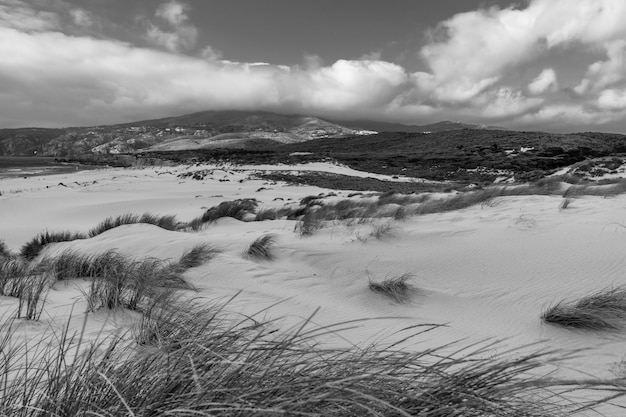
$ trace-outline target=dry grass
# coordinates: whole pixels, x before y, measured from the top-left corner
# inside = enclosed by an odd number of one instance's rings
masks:
[[[167,230],[178,230],[180,223],[177,221],[175,216],[169,215],[160,216],[149,213],[145,213],[141,215],[136,215],[131,213],[127,213],[114,217],[108,217],[95,227],[88,232],[88,237],[93,237],[112,229],[123,225],[136,224],[152,224]]]
[[[405,303],[411,300],[412,295],[414,294],[416,290],[414,286],[407,282],[414,276],[411,274],[404,274],[398,277],[388,278],[378,282],[372,281],[370,278],[369,285],[369,289],[373,291],[384,295],[399,303]]]
[[[178,266],[184,270],[196,267],[201,265],[213,259],[217,255],[221,252],[219,249],[213,248],[210,244],[204,243],[195,246],[191,249],[185,252],[177,263]]]
[[[266,234],[261,236],[252,242],[249,247],[245,250],[244,254],[250,258],[262,260],[273,260],[274,256],[271,249],[275,246],[277,239],[276,235],[272,234]]]
[[[409,352],[377,345],[345,348],[331,348],[317,343],[319,337],[332,337],[342,325],[319,328],[306,321],[294,331],[277,333],[261,323],[228,319],[221,312],[225,306],[203,302],[183,304],[169,300],[153,310],[149,321],[143,322],[143,344],[133,344],[132,339],[120,335],[89,343],[70,333],[68,327],[53,337],[27,345],[19,344],[10,336],[16,331],[8,321],[1,330],[0,349],[4,354],[0,363],[0,414],[20,417],[43,416],[193,416],[348,416],[396,417],[405,416],[446,417],[455,416],[480,417],[552,417],[573,416],[578,407],[600,403],[573,403],[561,394],[570,392],[569,398],[576,398],[575,390],[588,388],[620,390],[607,380],[575,381],[553,379],[540,371],[546,363],[554,364],[557,355],[547,353],[495,356],[487,354],[493,346],[462,350],[454,358],[437,349]],[[418,329],[413,337],[421,336]]]
[[[573,202],[572,198],[566,197],[561,201],[561,203],[559,206],[559,211],[564,211],[568,209],[571,206],[572,200]]]
[[[575,301],[562,301],[547,309],[542,315],[542,320],[548,323],[570,328],[589,330],[618,330],[622,328],[626,322],[626,287],[618,287],[597,292],[584,297]]]
[[[20,251],[20,256],[28,260],[33,260],[38,256],[45,246],[51,243],[64,242],[87,238],[83,234],[66,231],[62,232],[56,232],[52,233],[48,231],[45,231],[40,233],[28,242],[23,245]]]

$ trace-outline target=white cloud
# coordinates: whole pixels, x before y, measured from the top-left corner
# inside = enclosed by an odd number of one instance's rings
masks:
[[[597,92],[618,83],[626,80],[626,39],[621,39],[609,42],[604,45],[607,55],[607,60],[603,61],[598,61],[590,65],[584,79],[574,89],[575,92],[582,95],[592,92]]]
[[[78,26],[88,28],[94,26],[94,20],[91,14],[87,11],[83,9],[78,8],[70,9],[70,15],[74,23]]]
[[[188,5],[177,1],[172,1],[162,4],[158,7],[155,13],[155,17],[162,19],[168,27],[165,29],[151,22],[148,23],[148,28],[145,36],[154,44],[165,48],[170,51],[175,52],[192,49],[196,45],[198,34],[197,28],[188,22],[189,18],[188,14],[191,9]]]
[[[158,7],[155,13],[155,16],[162,18],[172,26],[178,26],[184,23],[189,20],[188,15],[190,8],[189,6],[183,3],[176,1],[170,1],[170,2],[162,4]]]
[[[208,60],[135,47],[126,43],[82,37],[72,37],[57,32],[27,33],[0,27],[0,55],[7,57],[0,62],[0,97],[0,108],[8,108],[18,101],[23,103],[22,111],[43,112],[49,107],[57,113],[61,112],[66,123],[90,124],[120,121],[121,117],[145,117],[205,109],[268,109],[331,114],[335,111],[365,114],[384,110],[408,81],[408,77],[402,68],[394,64],[378,61],[355,61],[341,60],[330,66],[307,68]],[[0,121],[8,122],[11,116],[4,111],[0,116]]]
[[[603,110],[616,111],[622,111],[626,110],[626,87],[621,89],[608,89],[601,92],[598,99],[598,107]]]
[[[24,31],[38,31],[55,30],[60,27],[60,21],[59,17],[56,13],[49,11],[37,11],[25,2],[21,0],[0,0],[0,26],[4,27],[13,28]]]
[[[222,52],[207,46],[196,49],[199,31],[191,22],[191,8],[181,1],[169,1],[158,5],[150,19],[143,19],[142,34],[161,50],[137,47],[128,43],[97,38],[98,16],[56,0],[57,6],[44,9],[45,0],[38,0],[39,10],[21,0],[0,0],[0,120],[0,124],[91,124],[117,122],[209,109],[259,109],[325,115],[335,118],[358,118],[373,117],[411,123],[450,119],[536,128],[558,124],[595,125],[616,121],[626,113],[626,24],[626,1],[619,0],[532,0],[522,8],[484,9],[458,14],[443,22],[419,53],[428,68],[411,74],[402,66],[381,60],[381,51],[375,51],[354,60],[342,59],[330,64],[315,56],[305,56],[302,65],[282,66],[265,63],[233,62],[224,60]],[[581,80],[566,80],[568,71],[560,71],[558,60],[545,59],[553,52],[576,54],[582,50],[605,54],[582,62]],[[529,69],[545,68],[528,83],[522,80]],[[88,32],[92,37],[68,35]],[[562,91],[575,91],[567,98]],[[29,123],[23,115],[34,115]]]
[[[543,94],[547,92],[552,92],[556,91],[558,87],[556,73],[553,68],[546,68],[528,85],[528,89],[531,94],[535,95],[539,95]]]

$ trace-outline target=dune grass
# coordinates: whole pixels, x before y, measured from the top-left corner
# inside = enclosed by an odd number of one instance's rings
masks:
[[[397,277],[387,278],[381,281],[377,282],[370,279],[369,284],[369,289],[374,292],[382,294],[385,296],[390,298],[394,301],[400,303],[405,303],[411,300],[412,295],[416,292],[415,287],[408,282],[414,275],[406,273]]]
[[[265,234],[256,239],[248,246],[244,252],[244,255],[250,258],[260,260],[274,260],[274,254],[272,253],[272,249],[275,245],[277,241],[276,235],[272,234]]]
[[[11,258],[0,263],[0,296],[15,297],[19,299],[18,308],[16,314],[16,318],[24,318],[28,320],[38,320],[43,310],[46,295],[51,283],[53,279],[52,274],[40,264],[35,264],[29,263],[20,258]]]
[[[559,211],[562,211],[560,212],[567,210],[571,205],[573,200],[569,197],[564,197],[559,206]]]
[[[618,287],[600,291],[586,296],[574,301],[562,301],[550,307],[543,313],[541,317],[544,322],[569,328],[587,330],[619,330],[623,328],[626,323],[626,287]]]
[[[138,215],[130,213],[126,213],[115,217],[108,217],[88,232],[87,236],[91,238],[122,225],[134,224],[138,224],[142,223],[155,225],[166,230],[178,230],[180,223],[177,221],[175,216],[169,215],[160,216],[149,213]]]
[[[572,416],[580,404],[567,399],[562,393],[587,388],[601,389],[609,386],[609,381],[580,381],[558,380],[541,371],[543,365],[559,360],[549,353],[495,356],[485,354],[492,346],[459,351],[457,355],[449,356],[439,349],[411,352],[379,345],[333,348],[318,343],[319,337],[331,337],[342,325],[319,328],[306,321],[295,330],[276,333],[268,326],[244,320],[234,320],[221,313],[227,306],[204,301],[161,303],[148,322],[140,322],[146,336],[140,344],[123,334],[102,340],[86,341],[66,328],[59,334],[39,342],[19,344],[10,336],[16,331],[8,321],[1,330],[0,348],[4,354],[0,364],[0,414],[23,417],[52,415],[62,417],[83,415],[130,416],[166,415],[179,416],[368,416],[383,417],[408,416],[447,417],[451,416],[532,417],[551,417]]]
[[[4,259],[8,259],[12,257],[13,256],[12,254],[8,248],[4,240],[0,239],[0,260]]]
[[[183,272],[208,254],[199,249],[192,255],[185,254],[183,258],[183,264],[167,262],[154,258],[137,259],[112,251],[108,251],[104,253],[90,258],[90,264],[86,271],[92,272],[89,290],[84,293],[88,306],[89,311],[96,311],[100,309],[109,309],[126,308],[132,310],[138,310],[153,297],[158,297],[161,291],[165,290],[186,289],[194,289],[184,280]]]
[[[53,232],[45,231],[40,233],[22,246],[19,255],[28,260],[32,260],[37,257],[45,246],[51,243],[63,242],[86,238],[85,235],[68,231],[58,232]]]
[[[225,217],[230,217],[244,222],[249,215],[254,215],[259,202],[253,198],[247,198],[230,201],[223,201],[218,205],[210,208],[201,216],[189,222],[187,226],[193,230],[199,230],[204,224],[214,222],[219,219]]]
[[[202,243],[204,244],[199,244],[184,253],[179,260],[176,265],[180,268],[184,270],[199,266],[213,259],[217,255],[222,251],[219,250],[206,243]]]

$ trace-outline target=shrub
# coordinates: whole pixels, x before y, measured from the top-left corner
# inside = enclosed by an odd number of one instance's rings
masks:
[[[51,233],[48,231],[40,233],[28,242],[23,245],[20,251],[21,256],[28,260],[32,260],[36,258],[44,247],[50,243],[64,242],[79,239],[83,239],[86,237],[79,233],[73,233],[68,231]]]
[[[614,330],[621,329],[626,319],[626,287],[619,287],[617,288],[609,289],[588,295],[576,301],[562,301],[549,308],[541,315],[544,322],[570,328],[593,330]]]
[[[409,301],[412,294],[415,290],[413,286],[406,282],[413,276],[410,274],[405,274],[394,278],[389,278],[379,282],[375,282],[370,279],[369,284],[369,289],[375,292],[380,293],[392,299],[397,302],[402,303]]]
[[[277,240],[275,234],[265,234],[252,242],[245,252],[245,255],[251,258],[258,259],[268,260],[272,260],[274,256],[271,251]]]

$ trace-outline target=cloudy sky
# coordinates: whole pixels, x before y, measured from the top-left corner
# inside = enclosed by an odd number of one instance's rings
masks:
[[[211,109],[250,109],[314,115],[336,119],[372,119],[418,125],[448,119],[521,129],[556,131],[605,131],[626,133],[626,0],[133,0],[0,0],[0,128],[31,126],[51,127],[115,123],[176,115]]]

